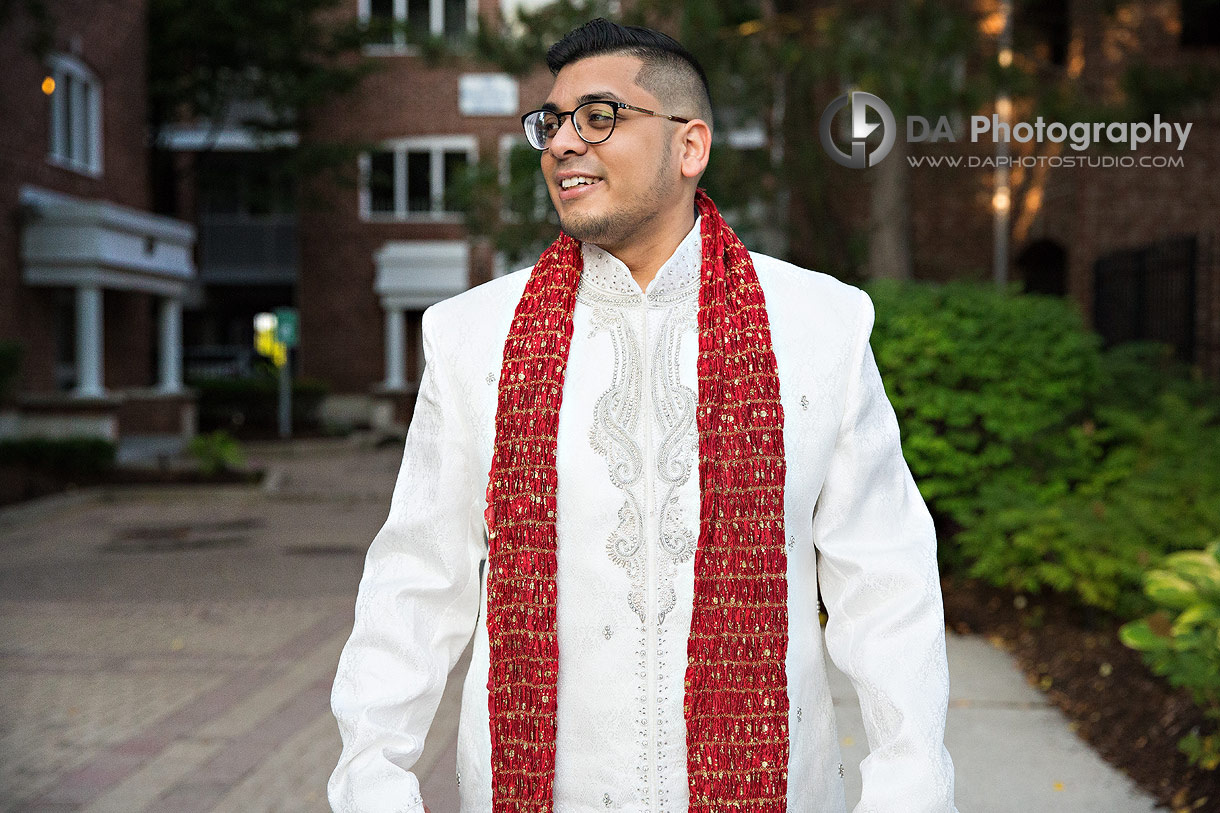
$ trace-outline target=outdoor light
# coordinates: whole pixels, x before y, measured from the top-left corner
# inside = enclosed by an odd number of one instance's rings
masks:
[[[46,76],[41,83],[42,92],[46,95],[50,95],[55,91],[56,83],[52,76]]]
[[[274,331],[276,326],[276,318],[274,314],[269,312],[262,312],[255,315],[254,320],[254,325],[256,332],[265,332]]]

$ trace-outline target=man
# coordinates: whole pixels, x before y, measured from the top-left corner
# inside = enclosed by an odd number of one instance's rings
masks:
[[[536,264],[428,308],[423,317],[426,368],[387,522],[372,543],[359,593],[354,630],[341,658],[332,700],[345,745],[328,790],[335,811],[425,811],[413,771],[450,670],[474,634],[472,662],[464,685],[457,756],[461,811],[845,811],[844,777],[818,622],[818,586],[827,608],[826,646],[859,694],[869,744],[858,811],[953,811],[953,765],[943,743],[948,677],[933,524],[902,456],[898,426],[871,353],[872,303],[862,290],[744,248],[698,185],[711,151],[712,109],[702,68],[678,43],[658,32],[596,20],[569,33],[546,56],[556,80],[543,107],[523,117],[564,232]]]

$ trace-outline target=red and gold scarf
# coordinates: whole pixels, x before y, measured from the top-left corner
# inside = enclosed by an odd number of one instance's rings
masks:
[[[698,308],[698,408],[700,523],[694,566],[694,595],[684,699],[691,812],[712,813],[727,810],[779,813],[785,809],[789,744],[785,661],[787,634],[783,420],[778,377],[763,293],[748,251],[701,188],[695,199],[701,219],[702,266]],[[534,267],[514,315],[504,349],[498,396],[495,444],[487,494],[489,538],[487,627],[490,641],[489,698],[494,813],[536,813],[553,810],[558,660],[556,621],[556,441],[561,398],[573,327],[573,311],[583,262],[580,242],[562,232]]]

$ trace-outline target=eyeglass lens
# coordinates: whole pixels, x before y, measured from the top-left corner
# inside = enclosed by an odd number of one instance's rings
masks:
[[[586,142],[592,144],[600,143],[608,139],[614,128],[617,110],[611,105],[599,102],[589,102],[577,108],[572,114],[577,133]],[[532,146],[538,149],[546,149],[550,141],[562,126],[558,114],[550,111],[539,111],[527,117],[524,124],[527,137]]]

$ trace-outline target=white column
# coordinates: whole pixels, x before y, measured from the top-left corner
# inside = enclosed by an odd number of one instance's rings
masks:
[[[172,297],[164,297],[160,300],[159,323],[159,391],[166,393],[177,393],[182,391],[182,300]]]
[[[102,288],[95,284],[85,284],[76,287],[76,353],[77,383],[74,393],[77,397],[100,397],[106,395],[103,386],[103,333]]]
[[[94,284],[83,284],[76,289],[77,321],[77,385],[73,392],[79,398],[98,398],[107,394],[101,385],[102,348],[101,337],[101,287]]]
[[[385,359],[386,369],[385,388],[389,390],[402,390],[405,386],[405,325],[403,308],[395,306],[386,306],[385,333]]]
[[[423,348],[422,323],[417,321],[414,337],[416,339],[415,346],[415,366],[416,374],[413,383],[418,387],[422,379],[425,366],[425,356]]]

